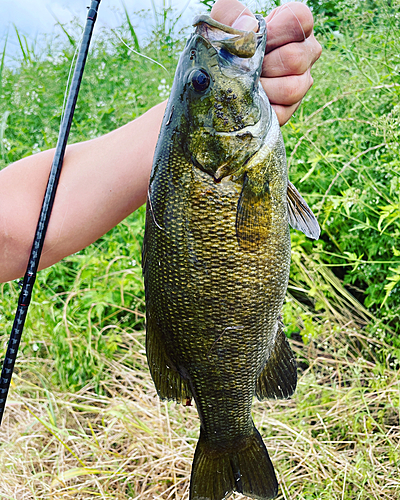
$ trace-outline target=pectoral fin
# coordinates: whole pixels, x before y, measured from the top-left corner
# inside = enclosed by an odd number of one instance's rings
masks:
[[[320,235],[320,228],[317,220],[315,216],[293,184],[289,180],[287,190],[288,212],[289,223],[292,227],[304,233],[308,237],[314,239],[318,239]]]
[[[245,175],[242,191],[238,203],[236,218],[236,233],[239,245],[242,250],[251,252],[257,250],[262,243],[267,239],[270,228],[271,221],[270,208],[270,196],[268,190],[268,184],[260,194],[256,193],[252,188],[247,175]]]
[[[297,365],[294,355],[281,325],[279,325],[273,350],[265,366],[258,379],[256,386],[256,395],[259,400],[267,399],[282,399],[290,397],[294,393],[297,383]]]

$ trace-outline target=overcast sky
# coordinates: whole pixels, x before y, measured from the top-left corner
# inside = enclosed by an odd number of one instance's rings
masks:
[[[87,12],[86,6],[90,5],[90,0],[0,0],[0,50],[2,50],[6,34],[9,33],[9,40],[7,53],[11,54],[18,50],[18,42],[15,36],[14,23],[18,30],[32,39],[39,35],[46,33],[51,33],[55,30],[61,30],[55,26],[55,21],[52,12],[62,24],[67,23],[72,20],[75,16],[82,20],[82,25],[85,21]],[[103,0],[100,4],[96,30],[101,26],[111,29],[122,24],[122,0]],[[180,12],[188,2],[189,5],[185,12],[185,22],[189,25],[193,15],[199,12],[200,8],[197,0],[164,0],[167,5],[171,3],[172,7],[176,7]],[[123,0],[135,25],[144,24],[134,17],[134,13],[143,9],[151,9],[151,0]],[[162,6],[163,0],[155,0],[155,5]],[[139,27],[137,35],[144,36],[144,32]]]

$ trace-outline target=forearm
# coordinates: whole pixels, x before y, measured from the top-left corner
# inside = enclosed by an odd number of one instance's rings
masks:
[[[83,248],[93,242],[145,202],[152,159],[165,106],[161,104],[133,122],[103,137],[68,147],[58,190],[39,268],[48,267],[62,258]],[[321,47],[313,35],[313,20],[311,11],[302,3],[294,2],[277,7],[266,19],[268,30],[267,50],[264,59],[261,81],[282,125],[289,119],[312,83],[310,69],[321,53]],[[54,152],[48,151],[19,161],[0,172],[0,283],[23,276],[26,267],[48,177]],[[236,0],[218,0],[212,10],[213,17],[223,24],[237,22],[245,11],[244,6]]]
[[[136,120],[102,137],[89,141],[68,146],[40,263],[39,270],[48,267],[66,256],[78,251],[95,241],[145,202],[153,155],[165,107],[165,103],[155,107]],[[54,153],[50,150],[21,160],[0,171],[0,283],[22,277],[25,271]]]

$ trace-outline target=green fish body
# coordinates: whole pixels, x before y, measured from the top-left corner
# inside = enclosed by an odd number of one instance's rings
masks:
[[[194,397],[201,424],[200,436],[193,463],[190,492],[191,500],[222,500],[235,491],[260,499],[273,498],[277,493],[277,480],[265,446],[252,420],[251,407],[254,394],[260,399],[290,397],[296,386],[296,363],[279,321],[288,281],[290,264],[290,243],[289,224],[316,238],[318,224],[304,201],[288,180],[285,151],[278,121],[259,82],[266,41],[265,21],[259,17],[259,33],[239,31],[219,24],[204,15],[195,20],[195,31],[188,41],[179,62],[157,145],[149,186],[143,259],[147,316],[146,348],[150,370],[160,398],[181,402]]]

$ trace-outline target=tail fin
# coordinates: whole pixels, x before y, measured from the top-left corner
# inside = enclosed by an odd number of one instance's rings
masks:
[[[203,436],[201,431],[194,458],[192,469],[190,491],[190,500],[222,500],[227,498],[234,490],[250,497],[262,500],[272,499],[278,494],[278,485],[273,467],[266,448],[258,431],[254,428],[254,434],[247,438],[244,445],[238,445],[238,448],[223,449],[216,450],[212,449]]]

